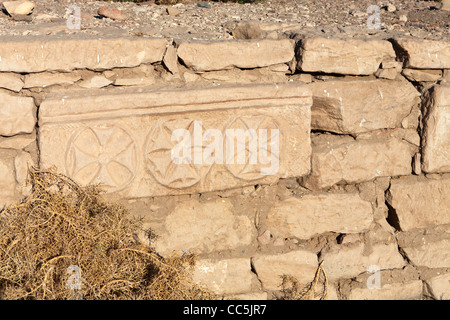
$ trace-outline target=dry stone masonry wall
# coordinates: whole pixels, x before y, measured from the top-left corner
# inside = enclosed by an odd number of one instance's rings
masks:
[[[140,241],[152,246],[162,255],[194,253],[200,256],[193,277],[221,297],[243,299],[272,299],[280,296],[281,276],[289,273],[304,285],[312,281],[320,263],[328,277],[328,299],[449,299],[450,289],[450,42],[412,39],[354,39],[309,37],[298,34],[286,39],[231,40],[227,41],[169,41],[142,37],[1,37],[0,53],[0,208],[18,201],[31,192],[27,183],[27,166],[37,165],[44,169],[54,166],[81,184],[102,183],[107,192],[106,196],[123,202],[133,215],[141,216],[158,237],[150,239],[139,234]],[[369,287],[374,275],[379,276],[378,288]],[[173,160],[176,152],[184,155],[180,161]]]

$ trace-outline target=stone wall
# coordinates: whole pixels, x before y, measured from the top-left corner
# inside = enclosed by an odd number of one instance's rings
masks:
[[[199,258],[193,277],[224,298],[251,299],[272,299],[280,296],[281,275],[290,274],[305,284],[311,282],[320,263],[329,279],[328,299],[449,299],[450,290],[450,42],[412,39],[364,39],[312,38],[302,35],[292,35],[289,39],[276,39],[192,42],[145,38],[33,37],[1,38],[0,52],[0,207],[19,201],[31,191],[27,181],[27,166],[37,165],[44,169],[54,166],[81,184],[102,183],[109,197],[122,202],[157,235],[156,239],[138,234],[139,240],[153,246],[161,255],[195,253]],[[174,163],[172,154],[179,140],[171,139],[178,128],[189,134],[191,162]],[[228,159],[225,145],[233,141],[239,146],[239,135],[228,141],[228,128],[244,134],[245,147]],[[250,146],[251,132],[258,135],[260,145]],[[379,275],[379,286],[374,289],[367,284]],[[206,161],[205,151],[215,160]]]

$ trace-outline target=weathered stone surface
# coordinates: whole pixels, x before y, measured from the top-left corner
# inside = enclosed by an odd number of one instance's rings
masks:
[[[255,276],[251,271],[251,267],[250,260],[245,258],[236,258],[217,261],[206,259],[200,260],[196,263],[193,275],[193,280],[197,283],[204,286],[216,294],[221,295],[243,293],[250,292],[252,289],[252,282],[256,280]]]
[[[310,72],[317,72],[347,74],[352,75],[366,75],[373,74],[379,67],[382,60],[389,61],[395,60],[395,53],[392,46],[388,41],[376,40],[368,40],[368,41],[352,39],[347,39],[309,38],[302,41],[297,52],[297,68],[303,71]]]
[[[425,81],[430,81],[434,82],[439,80],[442,79],[442,74],[443,76],[442,70],[438,70],[434,69],[427,70],[415,69],[406,68],[404,69],[403,69],[402,73],[405,77],[411,81],[418,81],[416,82]]]
[[[4,92],[0,92],[0,136],[12,136],[21,133],[31,133],[35,127],[36,121],[36,117],[34,111],[34,105],[33,98],[29,97],[14,96]]]
[[[427,283],[430,289],[432,295],[435,299],[440,300],[450,300],[450,274],[448,273],[446,274],[440,275],[432,278],[427,281]]]
[[[109,37],[101,38],[84,36],[66,36],[62,38],[55,36],[27,36],[18,38],[6,36],[0,38],[1,45],[0,50],[0,71],[24,72],[61,71],[71,71],[75,69],[93,69],[102,70],[117,67],[134,67],[144,63],[151,63],[162,61],[163,55],[166,49],[166,41],[162,39],[154,39],[138,37],[123,37],[117,38]]]
[[[0,137],[0,148],[7,149],[15,149],[19,150],[24,148],[31,144],[36,142],[36,135],[34,131],[32,134],[27,134],[17,135],[10,137]]]
[[[0,87],[3,88],[18,92],[22,89],[24,84],[22,80],[21,79],[19,74],[7,73],[0,73]]]
[[[276,64],[290,62],[294,57],[294,46],[293,41],[287,39],[283,40],[274,40],[265,39],[261,40],[229,41],[182,42],[179,46],[177,52],[179,57],[184,63],[187,66],[195,71],[207,71],[220,70],[234,68],[251,68],[264,67]]]
[[[172,74],[177,75],[179,74],[178,63],[177,49],[173,46],[168,46],[165,53],[163,58],[163,62],[166,67]]]
[[[424,110],[422,139],[422,170],[427,173],[450,172],[450,88],[450,84],[445,84],[437,86],[433,86],[424,96],[423,110]]]
[[[28,174],[28,171],[29,167],[33,166],[34,162],[31,156],[28,152],[23,152],[22,150],[14,159],[15,175],[17,183],[21,186],[25,186]]]
[[[47,87],[52,85],[61,84],[72,84],[81,79],[81,77],[79,74],[71,73],[51,73],[45,72],[43,73],[35,73],[29,74],[25,76],[24,88],[41,87]]]
[[[207,80],[220,82],[243,83],[250,83],[254,82],[260,83],[287,82],[288,80],[285,74],[279,72],[275,72],[271,71],[266,68],[256,68],[258,69],[244,70],[237,69],[214,71],[206,72],[200,75],[201,77]]]
[[[184,251],[200,253],[209,253],[215,251],[226,250],[249,246],[256,235],[256,230],[254,224],[247,216],[233,214],[233,206],[229,200],[222,199],[220,200],[203,203],[193,200],[182,202],[165,218],[164,224],[165,232],[159,233],[160,235],[153,244],[156,250],[163,255],[167,255],[174,251]]]
[[[423,285],[421,280],[416,280],[405,283],[398,283],[386,284],[382,285],[379,289],[360,288],[356,288],[352,290],[348,298],[350,300],[418,300],[422,298]]]
[[[450,267],[450,239],[441,239],[441,240],[430,242],[426,242],[419,246],[409,247],[402,247],[407,256],[411,263],[417,266],[422,266],[430,268],[446,268]]]
[[[378,266],[380,270],[387,269],[401,268],[406,264],[399,252],[396,243],[382,244],[374,244],[369,252],[365,252],[364,243],[357,243],[356,245],[348,246],[337,245],[332,247],[321,254],[320,261],[325,270],[328,277],[331,281],[343,278],[352,278],[364,272],[367,272],[368,267],[372,265]]]
[[[393,81],[381,80],[350,80],[336,81],[314,82],[309,85],[313,93],[313,106],[311,111],[312,123],[312,129],[324,130],[339,133],[357,133],[380,129],[401,127],[402,120],[409,115],[413,107],[420,102],[420,93],[408,81]]]
[[[14,158],[15,152],[11,150],[6,150],[0,149],[0,210],[5,206],[12,204],[15,200],[15,188],[16,184],[14,166]]]
[[[173,194],[186,194],[217,190],[221,190],[260,183],[273,183],[281,177],[302,176],[310,171],[310,106],[312,102],[311,93],[307,87],[292,83],[288,84],[247,85],[179,88],[175,87],[153,88],[117,88],[87,92],[75,92],[71,95],[56,94],[43,101],[40,106],[40,166],[44,168],[55,165],[82,185],[101,182],[108,192],[119,192],[122,197],[140,197]],[[245,141],[245,135],[252,136],[252,145]],[[245,151],[246,143],[252,155]]]
[[[252,264],[259,279],[266,290],[281,290],[282,276],[285,275],[289,275],[293,276],[302,284],[309,284],[314,278],[318,264],[316,255],[312,252],[304,250],[297,250],[285,254],[263,255],[259,255],[252,258]]]
[[[366,231],[370,225],[373,219],[372,207],[370,203],[361,199],[358,194],[338,194],[324,193],[322,194],[309,194],[299,198],[289,198],[280,202],[273,206],[269,212],[266,223],[267,227],[275,237],[296,237],[302,239],[309,239],[314,235],[330,231],[341,233],[357,233]]]
[[[101,88],[107,86],[113,82],[111,81],[102,75],[95,75],[91,77],[80,82],[79,85],[84,88]]]
[[[12,16],[15,15],[26,15],[30,13],[33,9],[35,7],[35,3],[31,1],[25,0],[18,0],[16,1],[3,1],[3,5],[8,13]]]
[[[392,133],[382,131],[371,134],[367,137],[360,136],[356,139],[346,136],[324,135],[317,135],[312,137],[312,166],[310,175],[303,178],[302,184],[313,190],[318,190],[331,187],[332,185],[341,183],[348,184],[358,183],[371,180],[377,177],[408,175],[412,173],[411,160],[418,148],[403,140],[405,136],[391,136]],[[417,132],[412,133],[417,136]]]
[[[406,61],[406,66],[410,68],[425,69],[446,69],[450,68],[450,42],[443,40],[438,41],[418,39],[397,39],[393,42],[403,51],[403,60]]]
[[[450,179],[433,180],[422,177],[409,176],[391,180],[391,185],[388,191],[387,196],[388,203],[395,211],[401,230],[408,231],[417,228],[425,228],[433,225],[446,224],[450,223]]]

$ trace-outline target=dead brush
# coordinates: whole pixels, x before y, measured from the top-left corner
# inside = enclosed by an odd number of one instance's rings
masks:
[[[128,218],[126,209],[118,205],[104,202],[100,197],[101,189],[97,186],[81,187],[69,178],[53,170],[43,171],[36,168],[29,168],[29,179],[33,192],[20,204],[11,206],[0,212],[0,299],[71,299],[75,298],[92,299],[214,299],[213,295],[191,281],[189,272],[196,258],[192,255],[164,258],[151,249],[137,242],[133,236],[141,227],[141,221]],[[76,266],[81,272],[81,286],[75,290],[69,285],[73,279],[70,266]]]
[[[290,275],[282,275],[282,289],[281,291],[283,295],[283,300],[315,300],[313,299],[325,300],[327,297],[328,283],[328,279],[325,271],[322,266],[322,261],[318,267],[316,271],[315,276],[312,282],[306,285],[302,285],[296,278]],[[318,285],[320,283],[322,288],[321,291]]]

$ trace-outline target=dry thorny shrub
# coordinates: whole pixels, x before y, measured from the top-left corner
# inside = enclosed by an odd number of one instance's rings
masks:
[[[100,197],[101,191],[98,186],[81,187],[67,177],[53,170],[41,171],[32,167],[28,173],[33,192],[23,202],[0,211],[0,299],[71,299],[76,298],[95,299],[212,299],[213,295],[191,281],[189,271],[196,257],[189,255],[178,257],[163,258],[150,248],[138,243],[133,236],[140,228],[140,221],[127,218],[127,211],[121,206],[104,202]],[[75,265],[81,273],[81,288],[73,285]]]
[[[315,276],[312,282],[306,285],[302,285],[296,278],[290,275],[282,275],[282,287],[283,299],[288,300],[312,300],[317,299],[324,300],[327,298],[328,280],[327,276],[321,262],[318,267],[316,271]],[[320,281],[322,289],[318,291],[318,285]]]

